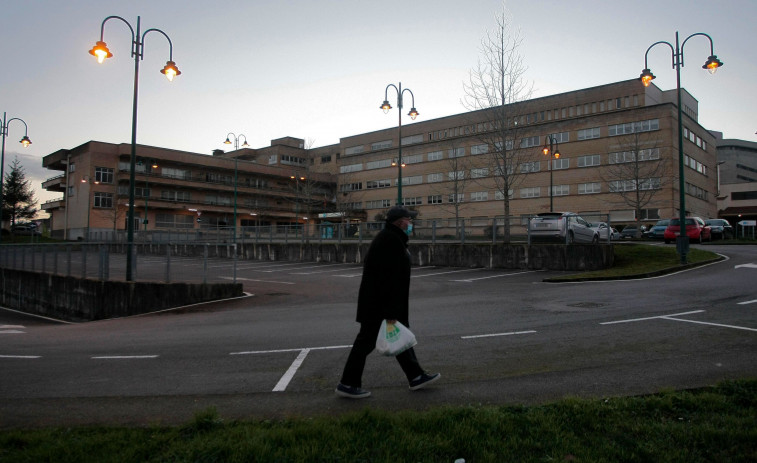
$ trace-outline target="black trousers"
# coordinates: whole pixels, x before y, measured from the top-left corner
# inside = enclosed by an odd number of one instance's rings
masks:
[[[346,363],[343,373],[341,383],[348,386],[358,387],[362,387],[362,378],[367,356],[375,349],[376,341],[381,326],[382,320],[361,323],[359,332],[354,342]],[[413,349],[411,348],[396,356],[396,358],[409,381],[424,373],[417,359]]]

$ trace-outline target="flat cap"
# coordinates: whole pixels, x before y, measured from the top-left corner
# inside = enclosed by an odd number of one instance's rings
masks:
[[[418,215],[418,211],[412,211],[403,206],[395,206],[390,208],[386,215],[386,222],[390,223],[405,217],[410,218],[414,218]]]

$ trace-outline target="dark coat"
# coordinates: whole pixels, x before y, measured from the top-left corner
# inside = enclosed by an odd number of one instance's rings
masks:
[[[411,265],[410,257],[407,247],[408,237],[402,229],[388,222],[384,228],[373,240],[366,255],[358,299],[357,316],[356,320],[361,323],[386,319],[395,319],[409,327],[408,307]]]

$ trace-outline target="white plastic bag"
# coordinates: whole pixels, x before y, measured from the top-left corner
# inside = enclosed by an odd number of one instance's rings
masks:
[[[392,324],[383,319],[377,338],[376,345],[376,349],[381,355],[390,356],[395,356],[416,345],[417,343],[415,335],[405,326],[399,322]]]

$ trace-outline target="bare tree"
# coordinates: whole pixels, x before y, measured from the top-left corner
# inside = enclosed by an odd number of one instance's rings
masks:
[[[611,193],[615,193],[618,199],[612,202],[617,205],[630,207],[634,210],[636,220],[641,220],[643,216],[643,210],[658,203],[658,197],[663,187],[671,181],[669,160],[663,156],[656,140],[643,133],[636,132],[627,136],[620,136],[617,151],[609,153],[609,164],[602,169],[600,175],[603,181],[607,183]],[[639,228],[636,235],[641,234]]]
[[[447,144],[449,148],[443,152],[445,162],[441,163],[447,171],[433,174],[440,176],[439,183],[432,184],[431,192],[441,195],[441,209],[455,214],[455,229],[459,231],[461,216],[461,212],[465,207],[466,203],[464,199],[466,188],[471,180],[471,168],[473,165],[470,157],[464,155],[464,148],[458,139],[454,139]]]
[[[481,56],[476,67],[470,73],[468,82],[464,83],[465,95],[462,103],[468,110],[473,111],[471,124],[476,137],[486,146],[488,166],[496,187],[503,198],[505,223],[504,232],[504,242],[510,242],[510,194],[521,180],[524,175],[519,165],[533,159],[534,151],[529,144],[520,139],[521,133],[520,127],[528,111],[524,102],[530,98],[533,86],[525,80],[524,76],[527,69],[519,52],[522,41],[519,31],[514,29],[509,11],[504,7],[496,17],[495,29],[487,33],[481,42]]]

